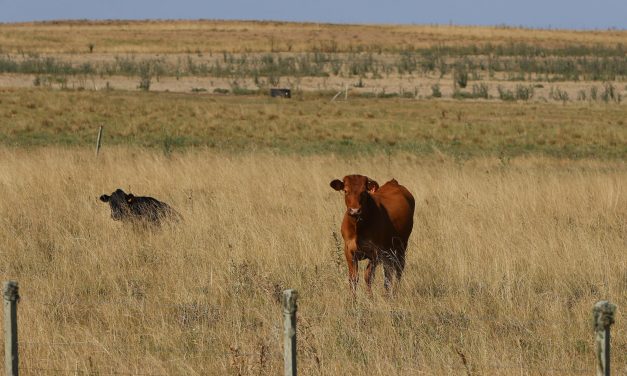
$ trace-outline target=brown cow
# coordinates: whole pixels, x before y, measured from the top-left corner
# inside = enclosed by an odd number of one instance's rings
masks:
[[[408,239],[412,231],[415,202],[411,193],[394,179],[379,187],[378,183],[363,175],[349,175],[344,177],[342,181],[335,179],[329,184],[333,189],[344,192],[347,210],[342,223],[341,231],[345,245],[345,256],[348,264],[350,285],[354,293],[358,279],[358,261],[365,259],[369,260],[364,276],[368,291],[371,292],[371,285],[377,265],[382,261],[384,268],[384,286],[389,292],[392,281],[392,275],[394,271],[399,281],[405,265],[405,255]]]

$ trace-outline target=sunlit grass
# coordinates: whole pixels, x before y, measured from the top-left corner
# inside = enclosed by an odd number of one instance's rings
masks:
[[[438,157],[418,157],[408,154],[357,156],[290,156],[259,152],[238,155],[204,151],[165,154],[158,150],[123,147],[106,147],[97,160],[92,150],[55,148],[0,149],[0,278],[20,281],[22,299],[19,308],[22,367],[57,369],[93,373],[115,372],[165,374],[281,374],[281,309],[276,297],[283,288],[299,290],[299,367],[301,374],[465,374],[461,353],[474,374],[541,374],[545,368],[594,371],[591,307],[598,299],[610,299],[620,307],[627,305],[626,265],[627,169],[624,162],[576,161],[535,157],[510,159],[482,158],[460,161],[443,154]],[[415,225],[408,249],[408,264],[397,298],[385,299],[380,273],[375,280],[374,299],[368,298],[361,280],[356,301],[351,300],[344,262],[335,240],[344,209],[342,198],[328,186],[329,181],[349,173],[364,173],[382,183],[393,177],[412,190],[417,202]],[[111,220],[108,207],[97,198],[119,187],[139,195],[151,195],[172,205],[186,220],[158,231],[139,232]],[[618,373],[625,371],[627,338],[623,325],[617,324],[613,339],[613,364]]]

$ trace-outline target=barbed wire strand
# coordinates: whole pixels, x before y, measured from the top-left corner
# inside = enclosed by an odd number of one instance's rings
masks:
[[[364,308],[361,313],[365,315],[370,314],[377,314],[396,315],[403,314],[412,316],[412,318],[432,321],[436,319],[448,319],[452,321],[459,320],[491,321],[495,322],[504,321],[526,323],[534,323],[550,321],[541,317],[532,319],[493,315],[485,315],[485,316],[470,314],[463,312],[436,312],[431,314],[405,309],[390,310],[378,308]],[[193,307],[194,303],[165,304],[158,302],[85,302],[75,303],[71,302],[53,303],[37,302],[29,301],[32,303],[55,307],[63,305],[70,306],[74,309],[91,309],[93,305],[135,306],[156,305],[163,307],[169,307],[179,309],[186,309],[188,305]],[[326,314],[314,314],[296,313],[299,315],[308,319],[320,319],[332,317],[332,315]],[[215,307],[208,307],[209,311],[214,314],[228,311]],[[449,318],[448,316],[454,316]]]
[[[271,351],[265,352],[242,352],[235,349],[228,351],[220,351],[216,352],[210,351],[203,351],[190,354],[190,356],[184,356],[171,359],[160,360],[166,363],[192,359],[210,358],[220,356],[247,357],[256,357],[283,358],[283,354]],[[569,368],[560,368],[537,366],[531,366],[520,363],[509,363],[501,362],[498,363],[480,366],[478,368],[503,369],[511,369],[534,370],[565,373],[573,373],[588,374],[594,371],[589,369]],[[318,355],[312,356],[308,354],[299,354],[298,358],[313,359],[319,357]],[[169,352],[169,350],[153,350],[143,355],[146,356],[156,353],[160,353]],[[466,367],[450,365],[454,368],[464,369]],[[107,353],[114,356],[107,351],[99,351]],[[93,345],[101,345],[99,344],[89,343]]]
[[[113,375],[138,376],[168,376],[168,374],[162,374],[164,373],[156,374],[152,373],[130,372],[104,372],[99,370],[85,371],[74,369],[47,368],[42,367],[24,367],[19,370],[30,371],[42,371],[60,373],[83,374]]]
[[[498,370],[496,369],[531,371],[538,371],[554,373],[571,374],[575,373],[580,374],[589,374],[594,371],[575,368],[557,368],[537,366],[528,366],[523,364],[509,363],[499,363],[497,364],[490,364],[478,366],[475,368]],[[124,375],[147,376],[165,376],[168,374],[159,374],[136,372],[104,372],[99,370],[85,371],[74,369],[46,368],[44,367],[23,367],[19,370],[30,371],[43,371],[79,374],[89,374],[96,373],[100,375]],[[459,365],[449,365],[442,367],[447,369],[466,370],[471,369],[476,367],[467,367]],[[413,367],[398,367],[402,371],[409,371],[421,373],[428,372],[422,369]],[[167,363],[182,360],[186,360],[204,357],[191,357],[189,358],[173,359],[169,361],[162,361]],[[260,353],[250,355],[260,356]]]

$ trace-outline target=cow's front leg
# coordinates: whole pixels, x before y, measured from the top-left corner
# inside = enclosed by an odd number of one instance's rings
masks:
[[[355,294],[358,280],[358,268],[357,251],[356,247],[350,246],[353,244],[347,243],[345,246],[345,256],[347,261],[349,281],[353,294]]]

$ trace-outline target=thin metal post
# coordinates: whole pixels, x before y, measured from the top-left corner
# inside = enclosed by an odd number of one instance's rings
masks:
[[[96,145],[96,156],[98,156],[100,148],[101,148],[102,136],[103,131],[103,127],[102,124],[99,128]]]
[[[294,289],[283,290],[283,303],[284,325],[284,371],[285,376],[297,376],[297,362],[296,329],[296,317],[297,305],[296,303],[298,295]]]
[[[597,376],[610,376],[610,328],[614,321],[614,314],[616,310],[616,306],[608,301],[599,301],[594,305],[593,312],[596,345],[597,361]]]
[[[18,347],[17,324],[17,301],[19,300],[18,285],[16,281],[5,281],[3,289],[4,323],[5,349],[5,374],[8,376],[18,376]]]

